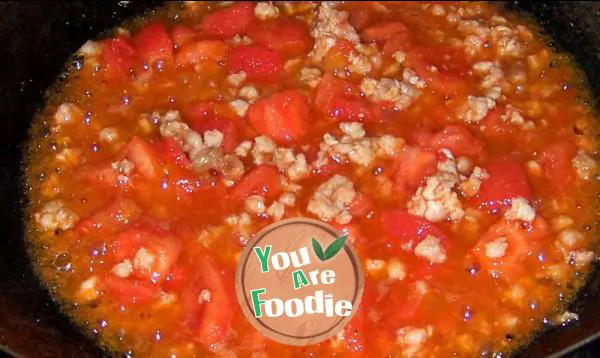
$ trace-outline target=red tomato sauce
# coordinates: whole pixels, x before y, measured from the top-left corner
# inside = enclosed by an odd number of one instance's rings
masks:
[[[191,2],[169,5],[151,17],[129,22],[105,39],[87,42],[77,53],[78,69],[71,69],[33,125],[27,165],[31,254],[38,272],[71,319],[109,350],[143,356],[194,356],[203,355],[252,356],[464,356],[516,350],[544,326],[572,318],[564,305],[583,283],[596,256],[596,118],[585,100],[589,95],[569,57],[553,50],[538,36],[538,28],[489,3],[352,2],[336,5],[304,2],[227,4]],[[262,228],[278,220],[299,215],[320,219],[347,233],[362,262],[367,286],[358,313],[338,337],[307,347],[282,346],[261,336],[244,318],[235,298],[233,275],[244,244]]]

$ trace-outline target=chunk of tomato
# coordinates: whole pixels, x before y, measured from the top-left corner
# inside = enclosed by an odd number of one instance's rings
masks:
[[[169,235],[161,237],[156,236],[152,237],[146,237],[135,256],[140,255],[140,250],[144,249],[145,254],[150,255],[147,257],[153,257],[153,263],[146,265],[142,265],[139,267],[134,267],[134,275],[139,278],[152,280],[154,282],[163,281],[169,272],[172,266],[177,260],[181,251],[181,245],[175,237]]]
[[[374,209],[374,203],[372,199],[367,195],[361,192],[357,192],[349,207],[349,212],[354,216],[363,216],[365,215]]]
[[[414,281],[409,284],[403,281],[402,285],[409,287],[404,287],[403,294],[394,294],[389,306],[388,308],[387,306],[389,317],[396,322],[407,324],[414,319],[418,312],[419,307],[423,301],[427,293],[427,288],[417,281]],[[419,271],[424,271],[423,268],[419,268]],[[417,268],[414,266],[413,270]],[[401,283],[395,283],[398,285]]]
[[[133,260],[134,264],[134,270],[133,275],[138,278],[150,280],[157,282],[164,280],[167,275],[170,271],[171,267],[177,260],[181,251],[181,245],[178,239],[172,235],[143,228],[132,227],[120,232],[109,245],[113,258],[119,262],[125,259]]]
[[[283,61],[279,53],[267,47],[253,44],[254,45],[244,45],[233,48],[229,56],[228,67],[230,73],[237,73],[241,71],[245,72],[248,80],[259,82],[272,82],[278,79],[283,69]]]
[[[348,235],[348,240],[353,246],[355,248],[360,252],[368,242],[367,237],[363,234],[359,225],[354,223],[346,224],[338,224],[334,223],[331,225],[343,235]]]
[[[540,154],[540,164],[543,176],[547,179],[549,185],[553,188],[560,194],[565,194],[572,190],[574,181],[576,177],[576,173],[572,163],[572,159],[577,153],[577,146],[569,140],[565,139],[550,143]]]
[[[182,114],[184,119],[192,129],[200,133],[210,130],[219,130],[223,135],[222,149],[226,152],[233,152],[239,143],[241,134],[237,124],[230,118],[229,113],[223,113],[229,109],[226,109],[218,103],[209,102],[198,102],[190,105],[183,110]]]
[[[303,94],[296,90],[285,90],[262,99],[249,107],[248,114],[249,124],[259,133],[268,136],[272,139],[280,143],[286,143],[299,141],[305,136],[308,131],[310,117],[309,112],[309,104],[307,99]]]
[[[206,288],[210,293],[210,301],[204,303],[201,321],[198,328],[196,337],[198,341],[204,344],[218,343],[224,339],[226,335],[234,315],[233,309],[234,305],[231,294],[233,287],[229,287],[225,282],[234,280],[225,276],[210,255],[206,254],[201,260],[203,269],[197,287],[199,292]]]
[[[393,179],[395,184],[395,188],[400,191],[411,195],[421,184],[425,178],[434,174],[437,169],[437,157],[435,153],[423,150],[417,147],[413,147],[406,145],[402,149],[394,163],[393,170]]]
[[[176,61],[183,66],[196,65],[206,63],[217,63],[225,59],[229,52],[229,46],[224,42],[217,40],[202,40],[198,41],[194,41],[183,44],[176,56]]]
[[[118,172],[112,168],[111,163],[103,162],[104,163],[95,164],[85,167],[79,170],[75,175],[75,177],[83,181],[103,186],[110,187],[119,187]]]
[[[107,75],[110,80],[124,80],[128,75],[128,71],[133,67],[136,51],[135,47],[130,38],[123,36],[118,37],[106,40],[103,43],[102,61],[106,67]]]
[[[456,125],[449,125],[439,132],[432,134],[425,130],[417,131],[414,136],[416,143],[423,149],[437,151],[444,148],[449,149],[455,156],[475,156],[482,152],[483,146],[480,141],[475,138],[467,129],[462,126]]]
[[[348,121],[367,121],[371,119],[372,115],[370,103],[367,99],[360,96],[360,91],[358,87],[352,83],[336,77],[333,74],[327,73],[321,79],[316,91],[314,102],[315,108],[322,114],[341,122]]]
[[[254,195],[263,195],[270,199],[278,196],[282,190],[281,184],[282,176],[275,167],[267,165],[259,165],[247,173],[235,186],[231,188],[230,198],[236,201],[242,201],[249,196]]]
[[[206,345],[218,343],[225,339],[233,318],[235,305],[231,293],[234,289],[232,284],[233,278],[220,268],[218,264],[210,254],[202,250],[194,255],[203,264],[196,270],[188,270],[185,284],[182,289],[180,304],[182,308],[183,315],[181,319],[182,323],[192,335],[191,339]]]
[[[448,246],[448,240],[446,236],[435,224],[424,218],[410,214],[408,211],[397,209],[391,209],[382,213],[381,218],[381,223],[385,233],[398,241],[399,246],[408,246],[413,247],[430,235],[439,239],[443,246]]]
[[[275,19],[255,22],[248,28],[248,36],[257,44],[271,49],[286,57],[294,57],[303,55],[309,52],[313,45],[313,40],[306,24],[298,19],[292,18],[279,18]]]
[[[127,182],[120,182],[119,177],[120,173],[112,167],[112,163],[124,159],[131,161],[134,165],[133,172],[130,177],[134,176],[138,173],[149,179],[154,178],[160,166],[158,152],[148,143],[135,135],[114,160],[107,162],[96,164],[83,168],[74,175],[79,178],[94,183],[112,187],[126,186]]]
[[[465,92],[468,87],[468,83],[462,75],[446,71],[443,72],[439,70],[435,71],[428,66],[422,66],[414,68],[419,76],[426,82],[428,87],[434,91],[444,96],[453,96]]]
[[[453,96],[466,91],[469,85],[467,80],[463,73],[468,70],[467,62],[463,54],[439,47],[433,47],[417,46],[408,39],[406,33],[398,33],[387,40],[384,46],[383,51],[387,56],[391,56],[399,50],[405,52],[406,55],[403,64],[414,70],[420,78],[424,80],[429,88],[439,94],[446,96]],[[439,61],[446,56],[450,56],[453,60],[454,65],[448,68],[444,67],[447,63]]]
[[[215,38],[224,39],[231,38],[237,34],[244,35],[249,25],[255,17],[254,13],[255,3],[251,2],[240,2],[219,10],[204,17],[201,26],[205,33],[211,37]]]
[[[339,39],[327,52],[323,60],[323,65],[326,72],[331,73],[338,71],[343,71],[347,70],[350,63],[350,56],[356,52],[354,44],[348,40],[343,39]]]
[[[179,48],[195,39],[198,35],[197,31],[185,25],[178,24],[173,27],[171,33],[171,37],[176,47]]]
[[[169,36],[165,24],[161,21],[155,21],[145,26],[136,33],[133,38],[137,51],[138,57],[147,63],[152,63],[158,60],[168,60],[172,58],[173,54],[173,42]]]
[[[532,201],[532,194],[529,182],[521,161],[513,156],[505,156],[489,163],[486,167],[489,174],[489,179],[482,180],[478,195],[474,199],[475,203],[481,208],[494,212],[501,208],[510,206],[511,202],[513,198],[521,197]]]
[[[479,262],[485,269],[497,271],[507,276],[511,276],[517,274],[520,266],[519,262],[534,251],[537,244],[548,234],[549,230],[548,225],[544,219],[538,215],[531,223],[524,222],[516,220],[512,221],[501,219],[490,227],[482,236],[472,251]],[[488,255],[492,248],[486,249],[486,245],[493,245],[492,242],[500,238],[504,238],[507,245],[503,255],[496,257]]]
[[[342,341],[344,344],[344,351],[350,352],[354,355],[364,353],[368,343],[367,339],[368,327],[368,310],[372,308],[375,302],[376,294],[372,283],[368,280],[365,284],[361,300],[355,314],[347,325],[343,329]]]
[[[134,136],[126,146],[124,150],[125,157],[131,161],[135,165],[135,170],[150,180],[159,174],[160,163],[158,158],[158,154],[149,143],[139,137]]]
[[[358,30],[362,30],[365,28],[375,20],[378,14],[372,12],[370,8],[359,8],[357,9],[351,9],[348,21],[354,28]]]
[[[497,107],[491,110],[487,115],[481,122],[482,133],[485,137],[489,138],[510,140],[515,138],[515,134],[517,133],[517,127],[510,123],[503,121],[501,118],[505,111],[505,108],[502,106]]]
[[[404,34],[408,37],[408,27],[401,22],[397,21],[383,21],[372,25],[363,30],[362,35],[363,38],[368,41],[386,41],[391,37],[398,34]]]
[[[97,210],[90,215],[79,222],[76,229],[78,233],[82,234],[97,233],[111,233],[116,232],[125,228],[140,217],[141,213],[141,210],[133,200],[125,198],[119,198],[109,204]]]
[[[141,305],[146,304],[159,297],[160,290],[159,286],[146,281],[117,277],[111,274],[109,274],[101,279],[101,285],[108,291],[110,295],[114,296],[118,302],[129,304],[136,304]]]
[[[165,279],[162,284],[163,288],[168,291],[181,291],[186,287],[189,282],[189,277],[190,271],[180,262],[176,262],[171,268],[169,272],[165,277]]]
[[[192,168],[192,164],[190,160],[187,156],[182,147],[174,138],[166,137],[159,141],[159,149],[167,158],[178,166],[184,169],[190,170]]]
[[[205,122],[200,128],[204,131],[215,130],[220,131],[223,135],[223,140],[222,145],[223,151],[229,153],[234,151],[240,142],[240,132],[237,126],[233,121],[223,118],[215,118]]]

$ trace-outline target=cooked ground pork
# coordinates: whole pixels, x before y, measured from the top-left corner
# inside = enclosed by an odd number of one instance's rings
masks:
[[[583,180],[590,180],[594,177],[597,167],[597,165],[594,159],[583,151],[581,151],[572,159],[572,163],[579,178]]]
[[[411,214],[423,217],[433,222],[438,222],[447,219],[454,221],[459,220],[464,216],[462,205],[453,189],[455,185],[459,182],[459,178],[456,167],[456,164],[452,157],[447,157],[446,160],[438,163],[438,173],[427,178],[425,185],[418,188],[416,192],[407,205],[408,210]]]
[[[418,244],[417,244],[414,250],[415,255],[422,257],[426,259],[431,263],[443,263],[446,259],[446,252],[439,239],[433,236],[429,235]]]
[[[340,124],[340,128],[344,134],[341,138],[337,138],[327,132],[323,137],[323,141],[320,144],[320,150],[317,156],[317,160],[312,164],[316,167],[320,167],[326,164],[329,157],[338,162],[344,161],[346,159],[355,164],[363,166],[368,166],[378,157],[392,157],[396,155],[404,143],[404,140],[390,135],[384,135],[380,137],[365,137],[366,133],[363,128],[363,124],[358,122],[348,122]]]
[[[417,86],[411,84],[411,83],[389,78],[382,78],[378,80],[367,77],[362,80],[360,87],[362,92],[371,100],[377,102],[389,102],[394,103],[395,108],[398,110],[402,110],[408,107],[412,102],[416,98],[421,94]],[[416,84],[421,84],[420,80],[416,80]]]
[[[511,199],[511,206],[506,210],[504,214],[504,218],[508,220],[521,220],[527,222],[532,222],[535,218],[536,214],[534,209],[530,205],[526,199],[519,197]]]
[[[352,218],[348,211],[349,206],[356,194],[352,181],[346,177],[339,175],[335,175],[319,186],[309,201],[307,209],[309,213],[314,214],[322,220],[328,222],[334,220],[340,224],[347,224]]]
[[[278,7],[273,4],[270,0],[269,2],[260,2],[256,4],[254,11],[256,17],[261,20],[264,20],[279,17],[279,11]]]
[[[345,39],[355,44],[361,41],[355,29],[348,21],[349,13],[335,9],[336,2],[322,2],[319,7],[318,12],[317,23],[310,33],[315,40],[315,44],[309,56],[316,62],[320,62],[327,53],[331,47],[335,45],[338,39]]]
[[[79,216],[67,208],[61,200],[53,200],[44,204],[40,211],[34,214],[34,218],[39,228],[45,231],[62,230],[67,230],[73,227],[79,220]]]
[[[219,146],[224,135],[217,130],[207,131],[204,136],[208,141],[203,140],[202,136],[193,130],[184,122],[181,119],[178,111],[170,111],[162,116],[154,114],[159,117],[160,127],[160,134],[164,137],[172,138],[181,145],[183,151],[187,153],[192,164],[192,169],[198,173],[208,173],[209,170],[214,170],[227,179],[236,180],[244,174],[244,166],[240,159],[235,155],[231,154],[224,154],[219,147],[215,147],[218,142]]]

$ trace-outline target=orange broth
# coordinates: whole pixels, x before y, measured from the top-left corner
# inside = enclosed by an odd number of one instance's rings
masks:
[[[319,26],[319,3],[276,3],[278,14],[259,13],[255,4],[235,5],[200,2],[168,5],[113,32],[112,39],[94,40],[95,48],[79,54],[80,70],[72,68],[33,125],[27,163],[31,254],[40,275],[69,317],[110,351],[155,357],[219,355],[247,357],[346,356],[470,356],[515,350],[565,311],[565,303],[580,288],[595,256],[597,183],[595,179],[596,129],[588,93],[569,58],[547,46],[535,27],[491,3],[349,2],[337,6],[332,14],[343,14],[339,34],[328,34],[336,43],[321,60],[312,52],[326,28],[316,35],[313,29]],[[348,232],[364,266],[366,289],[359,313],[339,337],[308,347],[282,346],[261,336],[244,318],[234,296],[233,276],[242,247],[255,232],[281,218],[300,216],[320,218],[306,208],[320,186],[337,173],[353,182],[354,198],[336,218],[323,219]],[[275,139],[276,146],[305,154],[309,173],[295,181],[267,155],[263,166],[274,168],[254,186],[248,184],[248,173],[257,167],[253,154],[237,158],[244,164],[244,174],[232,179],[219,172],[193,170],[185,143],[167,142],[159,126],[166,111],[179,111],[182,121],[201,134],[201,128],[222,130],[225,139],[217,153],[238,155],[230,147],[262,135]],[[364,166],[343,155],[334,155],[325,166],[314,165],[325,133],[341,137],[340,122],[361,122],[368,138],[392,135],[400,145],[393,155],[378,155]],[[432,219],[414,208],[421,191],[447,158],[443,148],[452,152],[451,162],[462,163],[449,194],[460,204],[443,201],[459,218]],[[419,93],[403,108],[381,99],[386,93],[369,93],[361,84],[366,77],[395,79]],[[248,198],[257,194],[267,207],[285,192],[296,197],[281,216],[249,210]],[[442,242],[443,258],[415,254],[423,232]],[[536,219],[505,219],[515,197],[524,196]],[[462,190],[474,167],[493,168],[469,195]],[[495,103],[476,119],[468,117],[469,98]],[[474,70],[474,64],[487,63],[499,70],[492,86],[483,85],[486,69]],[[300,75],[303,68],[318,69],[314,86]],[[508,243],[499,254],[485,247],[495,238]],[[225,218],[247,212],[247,225],[230,224]],[[248,77],[239,85],[227,78],[241,67]],[[240,98],[250,108],[240,115],[229,103]],[[246,85],[258,92],[257,98],[242,97],[239,90]],[[145,268],[140,248],[158,256]],[[236,47],[261,47],[238,55],[242,60],[233,60]],[[114,164],[125,159],[135,167],[119,171]],[[352,63],[357,59],[367,61],[368,72]],[[198,299],[204,288],[212,293],[209,301]],[[144,38],[135,37],[147,26],[155,26]],[[513,165],[495,164],[508,154]],[[283,90],[293,90],[293,96],[276,97]],[[400,264],[404,272],[391,271]],[[403,77],[414,73],[415,81]]]

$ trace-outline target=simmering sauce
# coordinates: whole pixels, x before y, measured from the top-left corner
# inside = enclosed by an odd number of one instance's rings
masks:
[[[490,355],[517,349],[543,327],[578,319],[564,306],[582,284],[596,256],[596,127],[587,92],[569,58],[547,46],[535,27],[492,3],[380,2],[190,2],[174,3],[114,30],[111,37],[89,41],[78,51],[75,63],[32,127],[27,166],[31,255],[39,274],[70,317],[108,350],[134,356],[179,357],[212,355],[232,357],[345,356],[394,357]],[[235,299],[233,272],[243,247],[261,228],[281,219],[302,216],[323,220],[348,233],[365,271],[365,293],[358,313],[338,336],[320,344],[303,347],[284,346],[264,338],[245,320]]]

